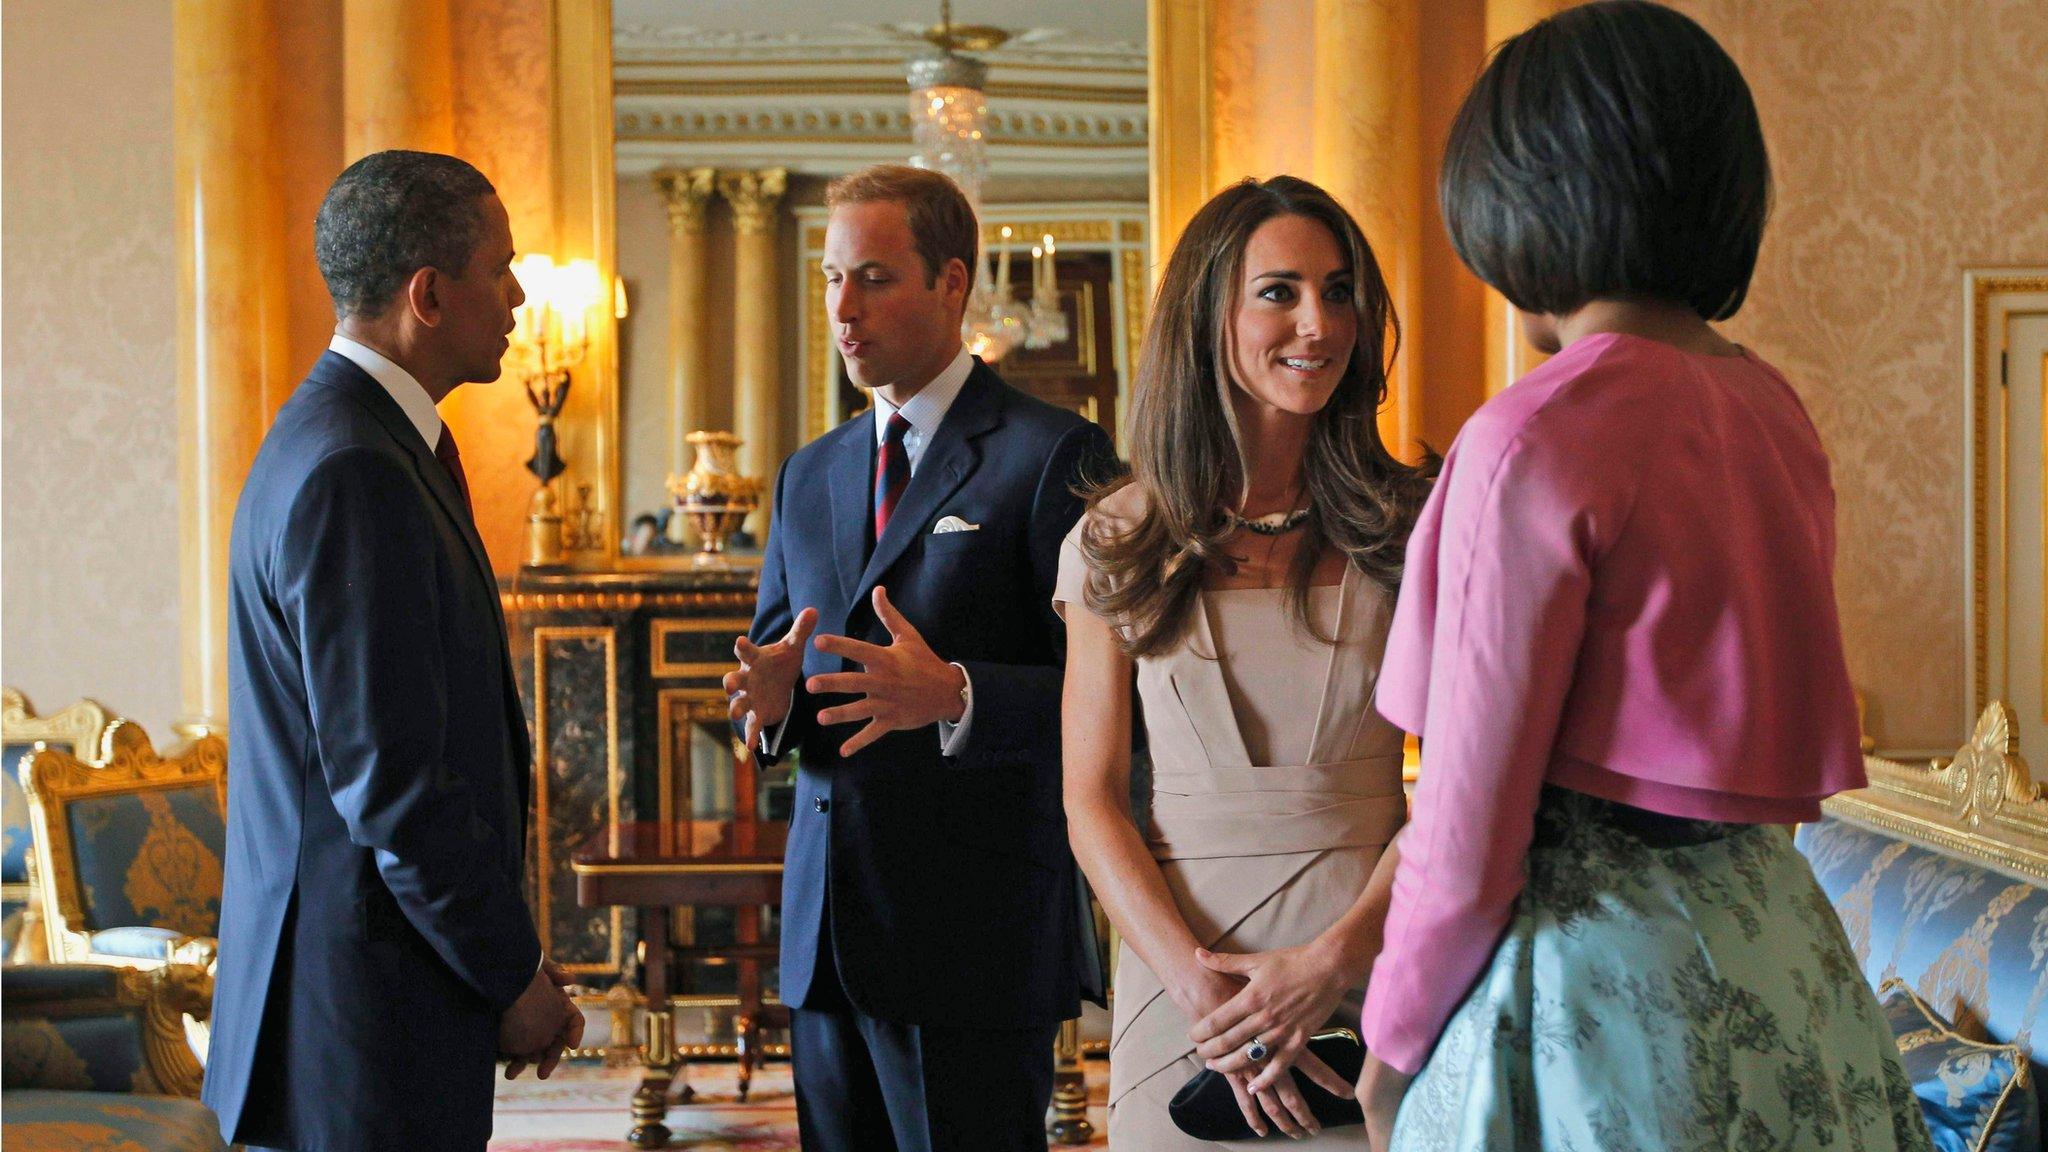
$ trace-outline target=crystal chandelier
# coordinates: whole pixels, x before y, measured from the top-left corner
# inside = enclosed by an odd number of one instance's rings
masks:
[[[977,59],[954,52],[955,46],[996,47],[1007,37],[999,28],[956,29],[951,20],[951,0],[941,0],[941,23],[927,35],[939,51],[910,61],[907,69],[914,148],[913,165],[947,175],[963,190],[979,221],[987,166],[987,66]],[[994,363],[1018,345],[1037,350],[1065,341],[1069,335],[1066,317],[1059,307],[1053,239],[1049,233],[1033,249],[1032,296],[1026,304],[1016,301],[1009,282],[1012,229],[1003,227],[998,253],[981,252],[962,324],[962,336],[972,354]]]

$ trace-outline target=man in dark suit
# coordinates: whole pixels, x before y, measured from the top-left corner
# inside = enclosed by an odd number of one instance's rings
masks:
[[[1079,1012],[1076,887],[1061,805],[1058,734],[1065,633],[1050,604],[1060,544],[1082,511],[1074,487],[1085,471],[1114,459],[1106,434],[1082,418],[1016,392],[962,347],[959,329],[975,263],[977,223],[963,194],[943,175],[883,165],[834,182],[823,265],[831,326],[853,382],[873,391],[874,407],[793,454],[778,478],[755,618],[725,685],[746,740],[766,757],[801,748],[782,900],[781,996],[793,1009],[792,1041],[802,1146],[820,1152],[1044,1149],[1056,1027]]]
[[[247,477],[231,534],[229,822],[213,1030],[204,1095],[231,1143],[306,1150],[484,1149],[491,1129],[493,1063],[501,1053],[551,1069],[563,1046],[579,1041],[583,1017],[559,986],[567,976],[544,961],[521,889],[530,750],[490,564],[475,530],[459,454],[434,405],[463,382],[495,380],[522,293],[510,270],[513,248],[506,211],[482,173],[452,156],[383,151],[349,166],[326,195],[316,222],[316,255],[339,314],[334,342],[278,414]]]

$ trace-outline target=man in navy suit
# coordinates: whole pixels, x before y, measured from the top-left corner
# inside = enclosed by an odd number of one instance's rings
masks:
[[[521,888],[530,750],[490,564],[475,529],[459,454],[434,405],[462,383],[497,379],[520,293],[507,214],[484,175],[455,157],[396,151],[373,154],[348,167],[327,194],[316,221],[316,256],[339,313],[334,342],[277,415],[246,480],[230,538],[229,819],[211,1050],[204,1093],[230,1143],[310,1151],[484,1149],[491,1131],[493,1066],[500,1053],[549,1071],[583,1026],[560,969],[545,963]]]
[[[1114,458],[1107,436],[1091,422],[1015,391],[963,348],[959,331],[976,257],[977,222],[965,197],[943,175],[880,165],[833,184],[823,266],[831,325],[852,381],[872,391],[874,407],[793,454],[779,474],[753,627],[736,645],[741,667],[725,678],[735,721],[765,757],[800,748],[782,903],[781,998],[793,1008],[792,1041],[801,1142],[812,1152],[1044,1149],[1055,1031],[1079,1010],[1076,886],[1061,806],[1058,738],[1065,633],[1050,605],[1059,547],[1082,510],[1075,483]]]

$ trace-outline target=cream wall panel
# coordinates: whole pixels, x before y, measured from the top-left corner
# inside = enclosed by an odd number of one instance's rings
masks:
[[[178,478],[172,122],[172,6],[169,0],[114,0],[84,5],[57,0],[8,0],[4,10],[4,278],[4,337],[0,337],[0,408],[4,408],[4,594],[0,594],[0,677],[47,711],[89,694],[163,738],[180,708]]]
[[[2048,256],[2048,73],[2048,5],[2026,0],[1931,5],[1911,0],[1866,0],[1837,4],[1759,4],[1745,0],[1682,0],[1679,4],[1722,40],[1745,71],[1760,109],[1775,168],[1777,202],[1750,299],[1729,331],[1780,367],[1805,399],[1834,462],[1840,544],[1837,584],[1853,678],[1869,699],[1868,727],[1882,749],[1949,749],[1966,739],[1956,715],[1965,677],[1962,444],[1964,315],[1959,303],[1964,266],[2039,264]]]

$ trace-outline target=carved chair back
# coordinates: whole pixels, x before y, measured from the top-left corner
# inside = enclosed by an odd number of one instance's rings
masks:
[[[52,959],[115,958],[126,961],[167,959],[183,938],[213,938],[217,934],[225,842],[226,741],[206,733],[169,758],[159,756],[140,725],[117,719],[103,735],[100,765],[90,764],[63,750],[43,747],[31,753],[22,771],[30,802]]]
[[[23,694],[12,688],[0,688],[0,759],[4,763],[4,778],[0,778],[0,912],[9,926],[2,935],[10,947],[19,938],[32,954],[41,943],[43,930],[33,882],[33,832],[27,797],[20,776],[22,761],[40,744],[68,747],[82,760],[96,762],[100,742],[110,722],[106,708],[91,699],[81,700],[47,717],[39,716]],[[18,934],[13,927],[16,915],[24,915]]]

